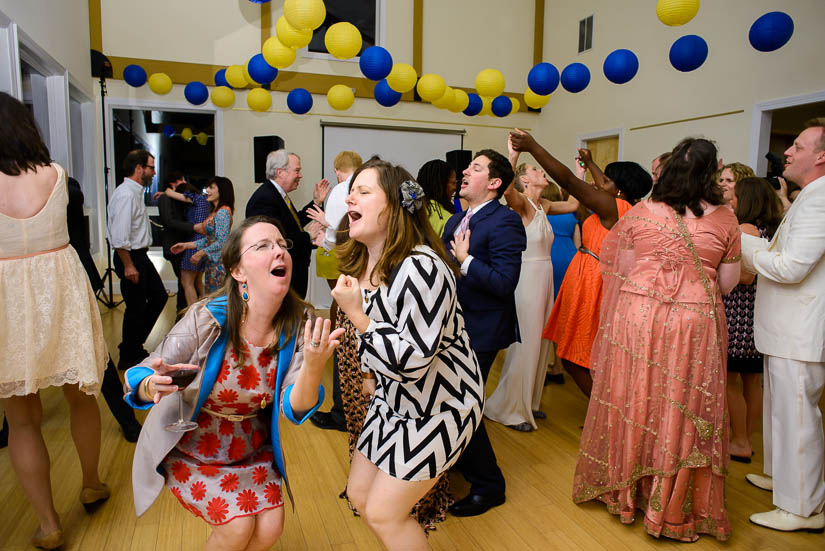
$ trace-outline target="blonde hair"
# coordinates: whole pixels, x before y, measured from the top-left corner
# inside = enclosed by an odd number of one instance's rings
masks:
[[[747,165],[737,162],[724,165],[719,172],[719,177],[721,177],[721,172],[726,169],[730,170],[734,177],[734,182],[738,182],[744,178],[755,177],[755,174],[752,168]]]
[[[353,151],[342,151],[335,157],[333,165],[335,170],[338,170],[344,172],[353,172],[359,168],[363,163],[362,159],[358,153]]]

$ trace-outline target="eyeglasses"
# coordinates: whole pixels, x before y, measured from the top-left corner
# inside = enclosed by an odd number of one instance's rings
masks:
[[[155,170],[155,165],[143,165],[145,168]]]
[[[241,256],[250,250],[253,250],[257,252],[268,251],[272,251],[277,246],[282,250],[286,251],[292,248],[293,244],[292,240],[286,239],[281,241],[275,242],[268,240],[263,240],[247,247],[240,255]]]

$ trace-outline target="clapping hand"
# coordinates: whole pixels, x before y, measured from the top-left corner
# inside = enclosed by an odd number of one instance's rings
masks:
[[[329,226],[326,220],[324,211],[316,205],[312,205],[307,211],[307,216],[311,219],[319,223],[325,228]]]
[[[314,327],[312,319],[307,319],[304,332],[304,358],[308,365],[320,366],[323,367],[332,355],[333,351],[340,343],[338,339],[344,332],[344,328],[338,328],[331,332],[331,323],[329,319],[317,317],[314,321]]]
[[[318,221],[314,221],[309,224],[308,231],[313,245],[318,246],[323,245],[325,236],[325,228]]]
[[[313,192],[313,202],[317,205],[322,204],[330,190],[330,184],[328,180],[324,179],[315,184]]]

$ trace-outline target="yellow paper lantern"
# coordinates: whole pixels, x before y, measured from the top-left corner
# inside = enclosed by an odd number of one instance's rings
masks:
[[[485,96],[481,96],[482,104],[482,108],[479,115],[488,115],[493,116],[492,109],[491,110],[493,97]]]
[[[531,108],[535,109],[539,109],[545,106],[549,100],[550,95],[541,96],[532,91],[529,87],[524,94],[524,100],[526,105]]]
[[[310,43],[313,34],[311,29],[297,29],[290,24],[283,15],[276,21],[276,35],[282,44],[288,47],[295,48],[302,48],[306,46]]]
[[[254,80],[249,73],[248,68],[249,61],[244,65],[242,66],[245,82],[246,80],[247,85],[254,87],[261,87],[261,84]]]
[[[520,109],[520,101],[516,98],[512,97],[508,98],[510,99],[512,104],[512,108],[511,113],[515,113],[519,111]]]
[[[354,99],[354,94],[352,89],[342,84],[337,84],[330,88],[327,94],[327,99],[329,104],[332,108],[340,111],[349,109],[353,105]]]
[[[505,80],[503,75],[499,70],[487,68],[479,72],[475,80],[475,88],[480,96],[497,97],[503,93],[505,86]]]
[[[700,0],[658,0],[656,10],[659,20],[666,25],[671,26],[680,26],[690,21],[698,12],[700,5]]]
[[[284,18],[296,29],[317,29],[324,21],[326,17],[326,10],[323,0],[285,0],[283,7]]]
[[[214,88],[211,94],[212,103],[218,107],[225,108],[229,107],[234,103],[235,97],[233,90],[225,86],[220,86]]]
[[[407,93],[415,87],[418,75],[416,71],[411,65],[403,63],[395,63],[392,68],[390,74],[386,77],[387,83],[392,90],[401,93]]]
[[[445,91],[440,98],[437,99],[432,102],[432,105],[440,109],[446,109],[450,107],[454,103],[455,97],[455,93],[451,87],[446,87]]]
[[[209,137],[205,132],[201,132],[196,135],[195,139],[200,145],[205,146],[208,142]]]
[[[295,61],[296,55],[296,51],[292,48],[288,47],[281,43],[277,37],[273,36],[266,40],[262,48],[262,54],[266,62],[274,68],[283,69],[289,66]]]
[[[227,83],[234,88],[245,88],[248,84],[245,75],[245,68],[239,65],[231,65],[226,69],[225,76]]]
[[[431,102],[441,97],[444,93],[446,89],[446,84],[443,78],[439,75],[430,73],[422,75],[417,84],[416,89],[420,97],[425,101]]]
[[[352,24],[348,22],[339,22],[329,27],[326,32],[324,40],[327,49],[330,54],[339,59],[349,59],[355,56],[360,52],[362,44],[362,39],[360,31]]]
[[[467,108],[469,104],[469,98],[468,94],[464,91],[459,89],[453,89],[454,93],[454,99],[453,104],[449,106],[449,110],[456,113],[461,112]]]
[[[247,104],[252,110],[261,112],[269,109],[272,103],[272,99],[269,91],[262,88],[256,88],[251,90],[250,90],[247,96]]]
[[[187,142],[191,141],[191,140],[193,136],[193,132],[190,127],[189,129],[188,127],[182,130],[180,135],[183,140]]]
[[[148,80],[149,87],[154,93],[162,95],[167,94],[172,88],[172,80],[166,73],[153,73]]]

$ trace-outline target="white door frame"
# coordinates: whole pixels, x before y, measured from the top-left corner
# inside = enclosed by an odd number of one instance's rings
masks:
[[[825,90],[814,93],[771,100],[755,104],[753,109],[748,160],[748,165],[752,167],[757,174],[766,174],[768,166],[767,160],[764,156],[769,150],[772,121],[772,114],[774,110],[825,101]]]
[[[624,130],[623,128],[615,128],[613,129],[606,130],[583,134],[577,136],[577,147],[582,149],[585,145],[585,142],[589,140],[618,136],[618,141],[617,160],[623,160],[623,152]]]

